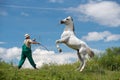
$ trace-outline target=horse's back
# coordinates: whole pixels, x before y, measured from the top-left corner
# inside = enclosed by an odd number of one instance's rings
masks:
[[[76,37],[76,36],[73,31],[64,31],[61,36],[62,39],[63,37],[63,39],[67,37],[68,38],[66,42],[65,40],[65,44],[69,47],[73,49],[77,50],[81,48],[81,46],[87,46],[87,44],[83,41]]]
[[[81,45],[86,45],[86,43],[78,38],[74,35],[72,35],[68,38],[70,39],[66,42],[67,47],[68,45],[69,47],[77,50],[80,49]]]

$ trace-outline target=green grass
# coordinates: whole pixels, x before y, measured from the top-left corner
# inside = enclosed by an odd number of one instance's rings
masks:
[[[3,61],[0,65],[0,80],[120,80],[120,71],[113,71],[107,70],[102,68],[96,64],[90,64],[93,62],[88,62],[88,64],[84,70],[83,72],[75,71],[76,67],[80,64],[77,62],[73,64],[58,65],[54,64],[49,65],[49,66],[45,64],[45,65],[37,70],[31,69],[22,69],[18,70],[17,68],[12,66],[12,65],[4,63]]]
[[[18,70],[17,67],[11,66],[14,64],[8,64],[2,61],[0,61],[0,80],[120,80],[120,47],[118,48],[109,48],[107,49],[105,54],[100,57],[95,56],[92,60],[88,61],[86,66],[83,72],[76,71],[76,69],[79,65],[79,62],[78,62],[71,64],[59,65],[55,64],[51,64],[49,65],[45,64],[40,68],[38,70],[30,69],[22,69]]]

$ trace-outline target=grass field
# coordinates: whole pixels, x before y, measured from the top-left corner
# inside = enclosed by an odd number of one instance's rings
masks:
[[[0,80],[120,80],[120,71],[112,71],[104,69],[99,66],[94,65],[96,64],[90,66],[90,65],[86,67],[84,71],[82,72],[77,71],[75,70],[78,65],[79,65],[78,62],[74,63],[75,64],[70,64],[60,65],[52,64],[48,66],[49,65],[44,65],[43,67],[38,69],[39,70],[29,69],[22,69],[18,70],[17,68],[3,62],[0,65]]]
[[[87,64],[83,72],[76,71],[76,69],[79,65],[79,62],[76,62],[72,64],[66,64],[62,65],[52,64],[49,65],[45,64],[40,68],[38,70],[30,69],[22,69],[18,70],[17,67],[13,66],[13,65],[11,62],[10,64],[3,62],[5,61],[0,61],[0,80],[120,80],[120,47],[118,48],[110,48],[106,50],[105,55],[104,55],[100,57],[95,56],[94,58],[87,62]]]

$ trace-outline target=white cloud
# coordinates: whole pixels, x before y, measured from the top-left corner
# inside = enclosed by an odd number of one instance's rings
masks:
[[[108,36],[105,41],[107,42],[112,41],[116,41],[120,40],[120,35],[118,34],[115,35],[115,34]]]
[[[49,0],[49,2],[56,3],[56,2],[59,3],[63,3],[64,0]]]
[[[21,15],[24,16],[29,16],[29,14],[24,12],[21,12]]]
[[[7,42],[0,42],[0,44],[5,44]]]
[[[44,64],[54,63],[61,64],[66,64],[74,62],[75,61],[72,61],[77,59],[77,55],[72,53],[64,53],[58,54],[53,51],[49,51],[37,49],[33,52],[34,55],[33,56],[35,61],[38,66],[42,66]]]
[[[74,63],[72,62],[76,61],[77,57],[77,54],[71,53],[63,53],[59,54],[54,52],[55,51],[48,51],[39,49],[35,49],[32,54],[33,54],[33,58],[35,62],[37,65],[37,67],[40,67],[44,64],[54,63],[61,64]],[[18,63],[20,59],[21,52],[21,48],[14,47],[12,48],[7,49],[5,48],[0,48],[0,59],[1,57],[4,61],[9,62],[13,61],[13,63],[18,64]],[[32,66],[30,64],[27,59],[26,60],[23,66],[25,68],[32,68]]]
[[[0,16],[7,16],[9,14],[5,11],[0,10]]]
[[[100,2],[105,0],[87,0],[90,2]]]
[[[84,36],[81,38],[87,41],[94,41],[103,40],[105,37],[110,35],[111,33],[107,31],[103,31],[105,32],[89,32],[87,36]]]
[[[66,10],[68,9],[66,8],[51,8],[47,7],[49,8],[44,7],[46,8],[40,7],[34,7],[32,6],[28,7],[30,6],[25,6],[13,5],[0,5],[4,7],[15,8],[20,9],[18,8],[23,9],[27,9],[40,10],[63,10],[61,11]]]
[[[82,39],[88,41],[96,41],[103,40],[107,42],[112,41],[116,41],[120,40],[120,34],[112,34],[112,33],[108,31],[103,31],[105,32],[89,32],[87,36],[83,36]]]
[[[82,4],[75,8],[72,7],[68,9],[69,11],[73,13],[73,12],[76,13],[79,19],[80,20],[91,21],[96,22],[102,25],[106,25],[112,27],[116,27],[120,26],[120,5],[115,2],[109,1],[104,1],[96,2],[92,1],[86,4]]]
[[[20,56],[21,49],[16,47],[12,47],[14,48],[5,49],[7,48],[0,48],[0,58],[1,58],[6,61],[9,62],[16,58]]]
[[[74,62],[78,60],[78,57],[75,51],[75,53],[68,52],[62,53],[55,53],[54,51],[50,51],[39,49],[41,48],[37,48],[33,51],[32,55],[35,62],[38,68],[39,67],[40,67],[44,64],[50,64],[54,63],[59,65],[64,64],[69,64]],[[16,65],[18,65],[21,55],[21,48],[16,47],[10,48],[9,49],[3,48],[1,46],[0,51],[0,58],[4,59],[3,60],[7,62],[11,62],[11,61]],[[26,60],[22,67],[25,68],[32,68],[32,67],[28,61],[28,59],[26,59]],[[101,50],[94,49],[92,50],[96,53],[99,53],[95,55],[100,55],[99,52],[100,54]]]

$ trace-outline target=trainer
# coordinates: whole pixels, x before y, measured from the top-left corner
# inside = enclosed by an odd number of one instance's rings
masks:
[[[19,62],[18,68],[19,70],[22,66],[26,58],[28,58],[28,59],[30,63],[34,68],[34,69],[38,69],[36,67],[36,65],[32,57],[32,55],[31,44],[40,44],[40,43],[30,39],[30,35],[29,34],[25,34],[25,38],[24,43],[22,47],[22,51],[21,58]]]

